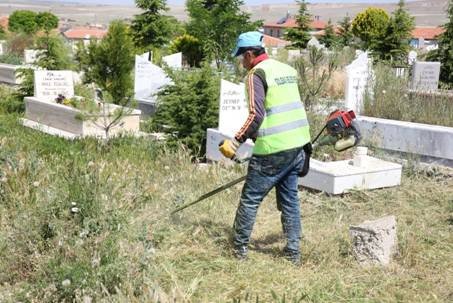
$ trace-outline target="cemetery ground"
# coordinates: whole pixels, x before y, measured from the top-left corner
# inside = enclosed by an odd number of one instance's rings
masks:
[[[405,165],[401,187],[357,192],[331,197],[319,192],[301,190],[300,195],[303,221],[302,266],[297,268],[283,259],[280,252],[284,245],[274,192],[270,193],[260,208],[252,239],[250,259],[239,263],[232,255],[230,242],[231,226],[240,194],[240,186],[229,189],[172,217],[167,216],[175,207],[245,173],[245,167],[226,167],[216,164],[206,167],[198,166],[184,149],[170,150],[160,143],[143,138],[121,137],[104,144],[89,138],[70,141],[44,134],[21,126],[16,115],[0,115],[0,302],[74,302],[143,302],[283,302],[350,302],[451,302],[453,298],[453,232],[453,180],[451,172],[434,169],[425,170],[411,162]],[[398,253],[389,267],[361,267],[352,257],[348,226],[386,215],[397,216]]]

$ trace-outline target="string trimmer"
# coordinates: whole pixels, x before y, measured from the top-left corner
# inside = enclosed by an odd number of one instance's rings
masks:
[[[343,151],[357,145],[360,140],[360,134],[354,122],[356,117],[354,111],[344,111],[336,110],[331,113],[327,119],[326,124],[311,143],[313,148],[325,145],[334,145],[335,150],[339,152]],[[178,207],[170,213],[172,215],[184,209],[200,202],[239,183],[246,179],[246,174],[209,192],[204,194],[197,199],[191,202]],[[243,163],[249,160],[249,158],[241,160],[235,159],[233,160],[238,163]],[[327,134],[319,139],[319,138],[326,129]],[[222,141],[219,145],[223,145]]]

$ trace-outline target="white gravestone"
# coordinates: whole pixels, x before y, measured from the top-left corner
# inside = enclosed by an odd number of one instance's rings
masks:
[[[248,109],[246,101],[244,84],[237,84],[221,79],[220,95],[219,118],[219,131],[224,134],[233,137],[237,131],[239,131],[246,120],[248,115]]]
[[[24,51],[24,55],[25,63],[28,64],[33,64],[37,62],[39,55],[44,51],[40,50],[30,49],[25,49]]]
[[[319,49],[323,49],[326,47],[320,43],[315,37],[313,37],[308,41],[307,46],[308,47],[314,47],[318,49],[319,51]]]
[[[372,71],[371,65],[371,61],[368,57],[368,53],[366,52],[358,55],[357,59],[354,60],[351,64],[346,67],[346,71],[347,77],[345,84],[345,99],[346,107],[353,110],[357,113],[360,113],[363,108],[363,103],[364,95],[368,86],[370,79]]]
[[[67,98],[72,98],[74,95],[74,91],[73,78],[72,71],[64,70],[58,70],[54,71],[50,70],[35,70],[34,73],[34,94],[36,98],[40,100],[51,101],[55,101],[59,94],[63,95]]]
[[[408,57],[408,63],[409,65],[413,65],[416,62],[417,58],[417,52],[412,50],[412,51],[409,52]]]
[[[388,216],[372,221],[366,221],[356,226],[350,226],[350,234],[352,242],[353,253],[359,263],[363,265],[374,265],[376,264],[385,266],[389,264],[393,255],[396,253],[397,249],[396,216]]]
[[[168,65],[168,67],[176,69],[181,69],[182,67],[182,53],[180,52],[167,56],[165,56],[161,59]]]
[[[152,98],[155,93],[157,93],[160,88],[171,83],[171,81],[168,77],[163,69],[153,64],[148,60],[149,56],[148,52],[141,55],[135,55],[135,81],[134,86],[135,98],[139,99],[142,98]]]
[[[2,54],[6,53],[6,41],[4,40],[0,40],[0,55],[4,55]]]
[[[412,89],[417,90],[437,90],[439,81],[440,69],[440,62],[417,62],[413,65],[412,84]]]

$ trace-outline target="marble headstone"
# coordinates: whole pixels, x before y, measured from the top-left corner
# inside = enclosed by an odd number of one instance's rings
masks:
[[[34,70],[34,93],[35,97],[41,100],[48,101],[55,101],[59,94],[63,95],[67,98],[72,98],[74,94],[73,76],[72,71],[66,70]]]
[[[440,70],[440,62],[415,62],[414,66],[413,64],[412,83],[411,88],[415,90],[436,90],[438,89]]]
[[[363,103],[364,95],[368,86],[372,71],[371,61],[368,57],[368,53],[364,52],[359,54],[357,58],[349,65],[346,68],[347,79],[346,80],[345,97],[346,107],[353,110],[358,114],[363,108]]]
[[[180,52],[168,56],[164,56],[162,59],[170,68],[179,69],[183,68],[182,67],[182,53]]]
[[[219,109],[219,130],[221,133],[232,137],[240,129],[247,118],[248,114],[248,108],[246,102],[244,84],[236,84],[225,80],[221,80],[220,104]]]

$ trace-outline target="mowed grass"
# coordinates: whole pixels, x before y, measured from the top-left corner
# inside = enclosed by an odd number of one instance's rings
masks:
[[[175,207],[192,200],[204,193],[245,173],[245,167],[198,166],[184,149],[172,151],[148,139],[118,138],[107,144],[91,140],[67,141],[21,127],[14,116],[0,116],[0,302],[81,302],[90,298],[95,302],[289,302],[298,301],[303,302],[451,302],[453,298],[453,175],[435,170],[424,171],[412,165],[405,167],[401,187],[369,191],[357,191],[341,196],[330,197],[322,193],[304,190],[300,192],[304,237],[302,241],[303,265],[297,269],[280,256],[284,244],[274,191],[267,197],[260,208],[254,230],[249,261],[239,262],[232,257],[230,241],[232,224],[241,189],[240,184],[173,216],[168,215]],[[352,257],[348,226],[386,215],[397,216],[398,254],[389,267],[360,267]]]

